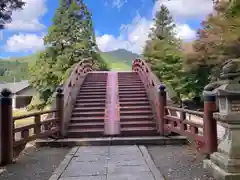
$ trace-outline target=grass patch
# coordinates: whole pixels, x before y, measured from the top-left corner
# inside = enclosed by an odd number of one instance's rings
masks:
[[[112,56],[108,54],[102,53],[101,52],[101,56],[108,65],[110,67],[111,71],[131,71],[131,66],[128,64],[127,64],[125,60],[119,59]]]
[[[26,125],[32,124],[34,121],[34,117],[30,117],[28,118],[17,120],[15,122],[15,127],[20,127]],[[25,115],[31,113],[35,111],[28,111],[24,109],[15,109],[17,110],[13,110],[13,117]]]
[[[122,71],[120,70],[130,71],[131,69],[131,67],[126,64],[122,63],[114,62],[116,63],[112,63],[109,65],[112,71]]]
[[[27,125],[34,123],[34,116],[32,117],[26,118],[18,120],[15,121],[15,127],[19,127]],[[13,117],[25,115],[36,112],[42,112],[39,110],[34,110],[28,111],[24,109],[15,109],[17,110],[13,110]],[[46,110],[50,110],[50,107],[46,107],[45,109],[44,107],[44,111]],[[41,116],[42,117],[45,115]]]

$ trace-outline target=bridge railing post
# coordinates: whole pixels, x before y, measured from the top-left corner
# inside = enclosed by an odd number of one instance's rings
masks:
[[[165,87],[164,85],[160,85],[159,88],[159,105],[160,107],[159,112],[159,116],[160,118],[158,123],[159,127],[158,127],[160,135],[164,135],[164,130],[165,122],[164,118],[165,114],[165,107],[167,103],[166,100],[167,100],[166,98],[166,94]]]
[[[215,118],[214,120],[213,114],[216,110],[216,97],[213,95],[205,95],[204,98],[204,118],[203,116],[204,123],[204,127],[203,131],[205,140],[205,149],[207,154],[210,154],[216,151],[217,151],[217,123]]]
[[[13,127],[12,108],[12,99],[11,95],[12,95],[11,91],[7,89],[3,89],[1,93],[0,100],[0,111],[1,131],[1,137],[0,135],[1,141],[1,165],[5,165],[11,163],[12,163],[13,159],[13,135]]]
[[[58,121],[57,125],[59,129],[60,133],[60,137],[63,137],[65,132],[64,116],[64,99],[63,90],[60,86],[58,89],[57,87],[56,102],[56,111],[57,109],[56,115],[58,119]]]

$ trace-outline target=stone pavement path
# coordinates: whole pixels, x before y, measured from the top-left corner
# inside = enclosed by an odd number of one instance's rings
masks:
[[[139,146],[91,146],[87,147],[76,147],[72,149],[65,159],[55,171],[52,176],[49,180],[130,180],[153,180],[157,179],[159,180],[163,180],[163,179],[160,173],[157,169],[150,157],[145,147],[143,146],[137,147]]]

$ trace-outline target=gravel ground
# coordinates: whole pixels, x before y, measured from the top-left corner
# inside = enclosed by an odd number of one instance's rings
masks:
[[[196,151],[195,151],[190,147],[186,145],[187,146],[151,146],[147,147],[150,154],[157,167],[167,180],[214,180],[203,168],[202,162],[203,158],[204,157],[196,157]]]
[[[15,164],[12,164],[5,167],[1,167],[0,170],[0,180],[48,180],[51,176],[53,172],[64,158],[67,153],[70,149],[68,148],[49,148],[45,147],[41,148],[29,147],[20,155]]]

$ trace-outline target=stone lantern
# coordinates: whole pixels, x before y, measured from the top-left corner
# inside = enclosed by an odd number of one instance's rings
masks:
[[[215,179],[220,180],[240,180],[240,60],[236,59],[227,62],[223,68],[223,71],[221,75],[221,80],[214,84],[219,84],[213,89],[210,88],[215,94],[218,100],[218,104],[219,112],[215,113],[214,117],[225,129],[225,133],[223,138],[219,144],[217,151],[210,155],[210,160],[204,160],[204,168],[208,169],[212,174]],[[205,88],[206,93],[207,93],[206,89],[210,89],[208,85],[208,88]]]

